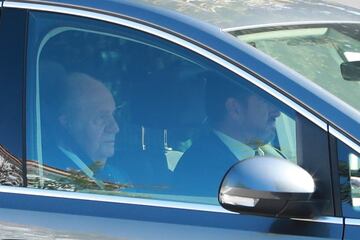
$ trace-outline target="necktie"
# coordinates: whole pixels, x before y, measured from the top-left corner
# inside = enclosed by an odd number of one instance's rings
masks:
[[[265,155],[263,150],[261,148],[257,148],[255,151],[255,156],[264,156]]]

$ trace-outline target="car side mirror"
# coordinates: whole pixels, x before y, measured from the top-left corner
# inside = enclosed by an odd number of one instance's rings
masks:
[[[311,175],[301,167],[293,163],[288,160],[263,156],[251,158],[241,161],[236,164],[228,171],[223,180],[219,192],[219,202],[225,209],[241,213],[251,214],[280,217],[306,217],[313,216],[312,204],[310,199],[315,190],[315,184]]]
[[[341,73],[344,80],[353,81],[360,81],[360,61],[353,61],[349,62],[345,62],[340,65]]]

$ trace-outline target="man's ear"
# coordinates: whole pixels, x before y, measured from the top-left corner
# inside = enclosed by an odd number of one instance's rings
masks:
[[[231,119],[236,120],[241,120],[242,118],[243,110],[242,112],[242,107],[238,100],[232,97],[231,97],[227,99],[225,103],[225,107],[227,112],[227,114]]]

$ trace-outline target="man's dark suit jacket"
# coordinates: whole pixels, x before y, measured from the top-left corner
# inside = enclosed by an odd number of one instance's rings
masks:
[[[234,154],[229,149],[211,130],[201,133],[199,138],[195,140],[192,146],[184,153],[174,171],[174,180],[173,193],[179,195],[186,195],[210,197],[217,197],[221,182],[226,173],[230,168],[233,165],[238,161]]]

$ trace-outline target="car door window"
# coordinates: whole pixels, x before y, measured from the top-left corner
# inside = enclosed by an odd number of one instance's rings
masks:
[[[208,59],[180,46],[155,36],[124,27],[75,17],[35,12],[30,14],[30,36],[28,53],[27,118],[27,174],[29,186],[50,189],[169,200],[217,204],[217,194],[222,178],[230,167],[238,161],[259,155],[264,155],[286,159],[307,169],[327,184],[328,159],[320,154],[320,161],[326,166],[321,169],[306,154],[304,125],[313,125],[287,106],[245,80]],[[317,197],[331,199],[329,193]],[[315,127],[314,133],[322,130]],[[314,148],[321,143],[313,143]],[[329,189],[323,186],[318,189]]]
[[[338,164],[340,180],[340,189],[342,204],[342,209],[344,216],[349,217],[354,217],[358,218],[360,215],[360,183],[359,179],[360,175],[359,173],[360,167],[360,154],[339,140],[337,142],[337,152]]]

